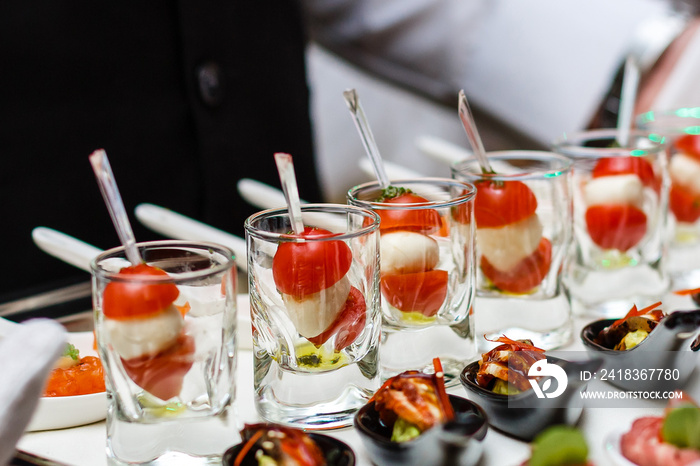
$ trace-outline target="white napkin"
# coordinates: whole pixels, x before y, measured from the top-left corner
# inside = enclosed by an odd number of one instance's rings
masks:
[[[18,325],[13,325],[0,318],[0,378],[0,465],[5,465],[14,455],[16,443],[23,433],[34,411],[45,386],[46,381],[55,362],[64,352],[66,341],[66,331],[59,323],[46,319],[34,319]]]

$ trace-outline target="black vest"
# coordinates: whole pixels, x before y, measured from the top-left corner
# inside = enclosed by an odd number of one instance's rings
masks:
[[[160,0],[111,2],[67,0],[0,1],[0,218],[3,222],[0,282],[0,302],[63,283],[89,279],[87,274],[46,255],[33,244],[30,231],[37,225],[54,228],[106,249],[119,244],[87,157],[96,148],[106,149],[138,241],[160,238],[139,225],[132,212],[137,204],[147,202],[161,205],[242,236],[244,218],[256,211],[237,195],[236,180],[248,176],[279,187],[273,152],[289,152],[294,156],[302,199],[319,202],[321,196],[313,160],[304,61],[305,38],[298,4],[290,0]]]

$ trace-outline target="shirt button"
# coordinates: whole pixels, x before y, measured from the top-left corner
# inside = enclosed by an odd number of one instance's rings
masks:
[[[196,68],[196,76],[198,84],[200,96],[205,105],[212,107],[217,107],[221,104],[223,97],[223,92],[221,80],[221,74],[220,67],[215,63],[209,62],[201,65]]]

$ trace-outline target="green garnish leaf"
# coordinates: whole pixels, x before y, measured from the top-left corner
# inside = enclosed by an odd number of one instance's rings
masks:
[[[69,343],[68,343],[64,351],[63,356],[68,357],[76,361],[80,360],[79,350],[73,345]]]
[[[390,199],[406,194],[413,192],[409,189],[401,187],[396,187],[390,185],[382,191],[381,196],[375,202],[383,202]]]
[[[497,394],[508,395],[516,395],[522,392],[514,385],[508,382],[501,379],[496,379],[494,383],[492,391]]]
[[[691,448],[696,450],[700,450],[700,409],[692,404],[688,403],[684,403],[668,412],[664,419],[661,430],[661,436],[664,442],[674,445],[680,448]]]
[[[584,464],[587,462],[588,448],[583,434],[575,428],[567,426],[554,426],[547,429],[538,435],[533,442],[532,447],[532,455],[528,463],[529,466],[558,466]]]
[[[408,422],[400,417],[395,421],[392,433],[391,441],[398,442],[404,442],[409,441],[419,436],[421,432],[418,427],[413,424]]]

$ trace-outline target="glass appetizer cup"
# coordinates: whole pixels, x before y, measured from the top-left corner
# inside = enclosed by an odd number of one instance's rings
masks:
[[[355,412],[365,404],[379,385],[379,341],[381,329],[379,302],[379,217],[371,211],[346,205],[309,204],[301,206],[305,229],[302,235],[294,235],[286,209],[266,210],[249,217],[245,223],[248,257],[248,271],[253,333],[255,403],[260,416],[270,422],[312,429],[331,429],[350,425]]]
[[[382,190],[377,182],[364,183],[348,190],[348,202],[352,205],[374,210],[380,217],[381,286],[382,304],[381,377],[385,379],[410,369],[432,372],[433,358],[440,357],[448,386],[459,384],[459,375],[466,362],[476,354],[473,318],[471,313],[475,277],[474,266],[474,235],[473,206],[475,190],[473,185],[449,179],[437,178],[394,180],[389,188]]]
[[[564,274],[564,283],[570,298],[573,311],[577,314],[610,317],[621,317],[636,303],[643,306],[660,300],[670,286],[665,266],[668,243],[668,176],[666,150],[664,146],[650,139],[645,132],[632,131],[628,147],[614,147],[617,134],[616,129],[601,129],[569,134],[554,142],[554,150],[574,160],[574,241],[570,260]]]
[[[97,256],[92,263],[94,319],[98,350],[103,363],[110,406],[107,415],[107,452],[109,464],[161,464],[172,461],[185,461],[189,464],[216,464],[238,433],[230,407],[235,394],[234,375],[236,364],[236,270],[232,250],[212,243],[177,241],[155,241],[136,245],[144,262],[134,267],[126,259],[124,248],[111,249]]]
[[[700,286],[700,107],[679,109],[668,111],[651,111],[640,115],[637,119],[638,126],[648,132],[656,140],[665,140],[669,154],[669,174],[670,180],[669,203],[671,238],[668,255],[667,268],[676,289],[695,288]]]
[[[477,340],[479,348],[483,350],[493,346],[490,341],[506,333],[514,339],[529,339],[539,348],[550,349],[563,345],[570,340],[572,331],[571,309],[561,286],[561,270],[572,236],[571,177],[571,161],[552,152],[515,150],[487,153],[495,173],[483,173],[476,158],[455,163],[452,168],[452,178],[473,183],[477,190],[475,209],[477,261],[479,268],[477,275],[475,304]]]

